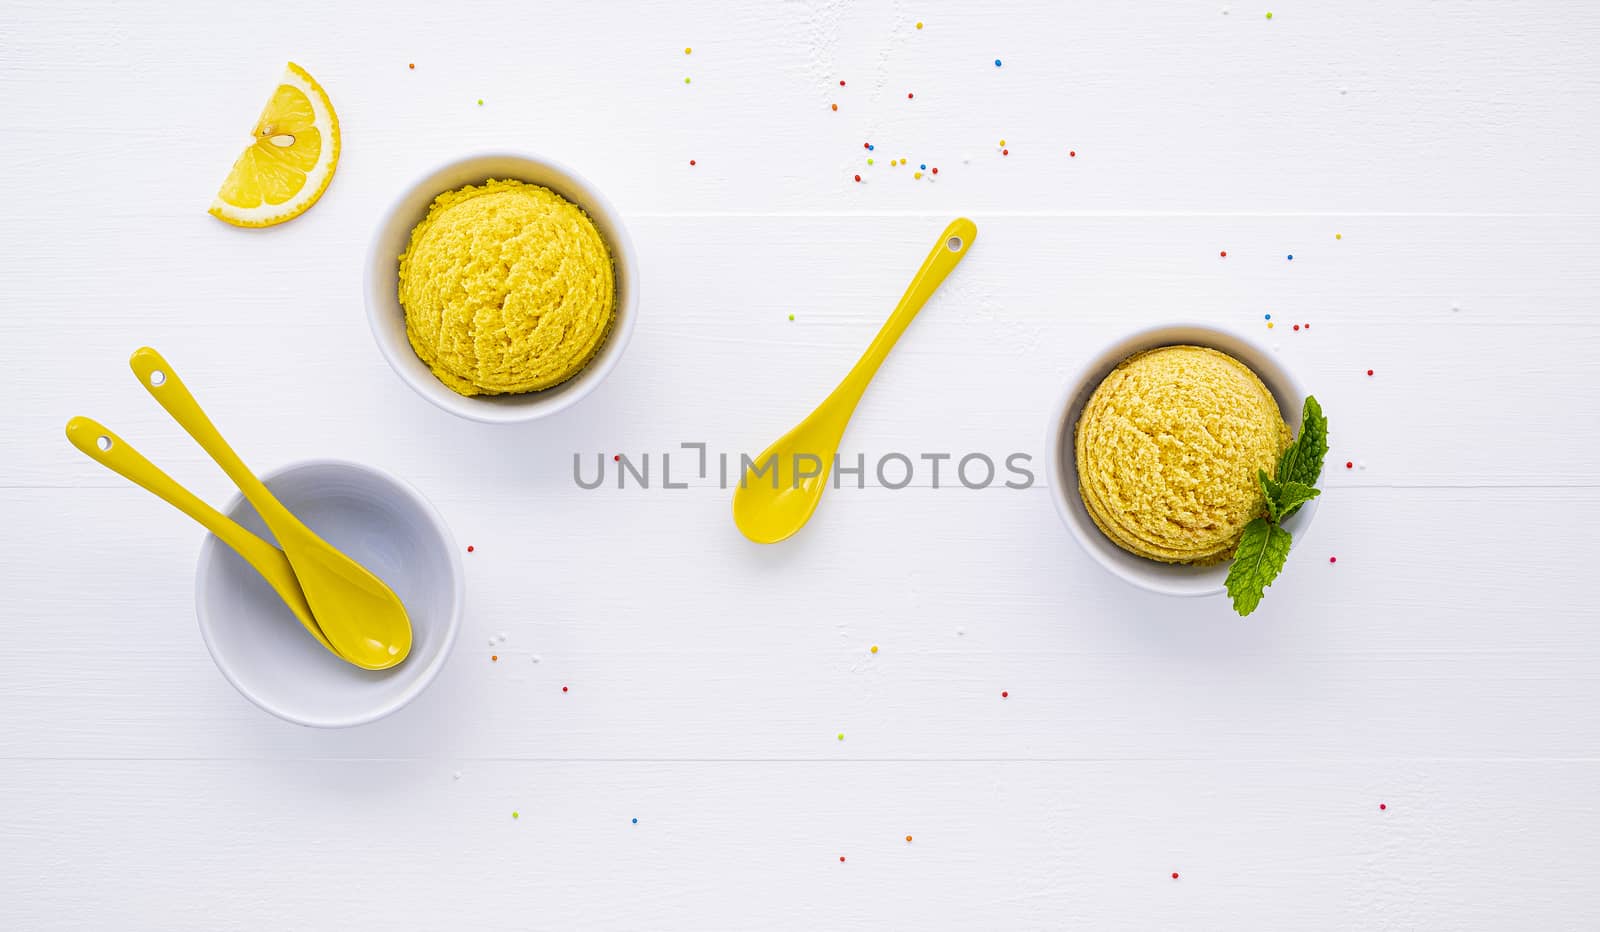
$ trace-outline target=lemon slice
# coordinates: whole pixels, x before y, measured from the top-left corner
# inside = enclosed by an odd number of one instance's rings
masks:
[[[252,144],[241,153],[213,201],[208,213],[226,222],[240,227],[266,227],[294,219],[317,202],[330,183],[340,155],[340,137],[337,117],[326,93],[305,70],[290,61],[279,84],[258,119]]]

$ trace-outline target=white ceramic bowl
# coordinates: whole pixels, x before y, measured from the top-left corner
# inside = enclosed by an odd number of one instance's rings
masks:
[[[1305,391],[1269,351],[1236,334],[1199,324],[1173,324],[1136,332],[1089,358],[1073,376],[1052,413],[1047,434],[1046,461],[1048,482],[1058,513],[1087,554],[1113,574],[1147,590],[1176,596],[1204,596],[1222,592],[1230,562],[1202,567],[1162,563],[1133,555],[1114,544],[1093,522],[1079,495],[1073,433],[1083,406],[1107,374],[1128,357],[1140,351],[1168,345],[1186,344],[1212,347],[1238,359],[1254,371],[1273,394],[1286,421],[1297,435]],[[1317,508],[1317,499],[1311,500],[1284,524],[1298,545]]]
[[[429,685],[446,662],[464,611],[464,581],[460,556],[448,527],[426,499],[404,482],[375,468],[334,460],[315,460],[289,465],[262,477],[273,493],[310,528],[384,580],[404,602],[413,630],[413,645],[407,660],[386,671],[366,671],[336,658],[311,637],[263,579],[230,548],[209,534],[202,545],[197,568],[196,607],[202,636],[219,670],[245,697],[263,709],[286,720],[307,726],[342,727],[371,722],[404,707]],[[223,512],[266,540],[274,540],[252,507],[237,494]]]
[[[571,406],[593,390],[614,368],[626,348],[636,320],[638,297],[638,264],[634,248],[619,214],[598,190],[572,170],[549,160],[513,154],[482,154],[455,160],[427,174],[404,190],[381,219],[369,247],[365,275],[366,306],[371,328],[381,353],[404,382],[424,398],[446,411],[477,421],[495,423],[528,421],[549,415]],[[462,396],[445,386],[416,355],[406,335],[404,312],[398,300],[399,256],[406,250],[412,230],[425,216],[436,195],[470,184],[480,184],[490,178],[518,180],[547,187],[586,211],[612,253],[617,293],[615,319],[601,349],[582,371],[561,384],[541,391],[510,395]]]

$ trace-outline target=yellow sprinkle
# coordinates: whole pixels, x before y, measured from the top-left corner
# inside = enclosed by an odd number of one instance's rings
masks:
[[[688,55],[692,53],[692,48],[689,47],[685,47],[684,52],[685,55]]]
[[[1006,140],[1002,138],[1002,139],[999,140],[999,144],[1002,148],[1006,146]]]
[[[1267,20],[1271,20],[1273,17],[1273,13],[1269,11],[1270,12],[1266,12],[1265,17]]]
[[[923,176],[921,170],[914,173],[914,179],[919,179]]]
[[[520,817],[519,812],[513,811],[512,815],[513,819],[519,819]]]
[[[1336,240],[1342,240],[1342,234],[1336,233],[1336,237],[1335,235]]]
[[[870,653],[876,654],[879,649],[877,645],[873,645],[870,649]]]
[[[916,29],[920,30],[923,29],[924,24],[920,21],[916,23]]]
[[[1268,321],[1267,326],[1268,329],[1272,329],[1274,326],[1274,324]]]
[[[691,83],[691,78],[687,76],[684,78],[684,82],[686,85]]]

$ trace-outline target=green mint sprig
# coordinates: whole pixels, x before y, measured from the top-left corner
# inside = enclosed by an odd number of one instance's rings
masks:
[[[1327,450],[1327,420],[1315,398],[1309,395],[1304,402],[1300,434],[1280,456],[1275,478],[1258,469],[1258,480],[1266,500],[1267,516],[1254,518],[1245,527],[1225,584],[1237,614],[1247,616],[1258,607],[1265,591],[1282,571],[1292,542],[1292,535],[1281,525],[1306,502],[1321,494],[1314,484],[1320,475]]]

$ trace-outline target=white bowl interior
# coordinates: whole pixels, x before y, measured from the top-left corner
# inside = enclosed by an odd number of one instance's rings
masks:
[[[220,671],[243,695],[267,711],[298,724],[333,727],[369,722],[399,709],[422,691],[445,663],[463,611],[464,589],[461,563],[447,526],[421,495],[391,476],[350,462],[316,461],[289,466],[263,479],[273,493],[310,528],[384,580],[404,602],[413,628],[413,648],[405,661],[386,671],[365,671],[332,656],[309,634],[261,576],[229,547],[208,534],[201,550],[197,572],[196,605],[202,635]],[[265,540],[275,541],[253,507],[236,494],[224,513]]]
[[[1114,574],[1145,589],[1171,595],[1204,596],[1222,592],[1230,562],[1204,567],[1161,563],[1126,552],[1106,537],[1090,517],[1079,494],[1073,433],[1082,408],[1102,380],[1121,362],[1137,352],[1162,346],[1185,344],[1211,347],[1236,358],[1253,370],[1272,393],[1285,419],[1298,436],[1304,391],[1298,382],[1279,364],[1271,353],[1239,335],[1202,325],[1179,324],[1146,329],[1110,346],[1086,362],[1070,382],[1053,415],[1047,434],[1047,467],[1052,496],[1061,517],[1088,555]],[[1298,543],[1315,513],[1317,502],[1314,498],[1284,524]]]
[[[410,186],[381,219],[368,252],[365,282],[367,311],[373,334],[384,357],[405,382],[430,402],[461,417],[488,422],[516,422],[547,416],[574,404],[601,382],[623,355],[637,316],[637,264],[631,240],[617,212],[598,190],[571,170],[553,162],[510,154],[489,154],[465,158],[440,167]],[[415,354],[406,335],[404,312],[398,300],[399,257],[408,246],[412,230],[424,217],[437,195],[470,184],[480,184],[491,178],[517,180],[545,186],[586,211],[612,252],[617,293],[615,320],[598,354],[575,377],[548,389],[524,394],[465,397],[447,388]]]

